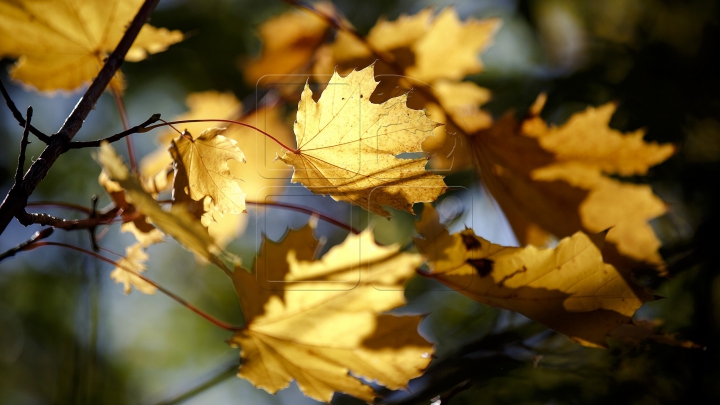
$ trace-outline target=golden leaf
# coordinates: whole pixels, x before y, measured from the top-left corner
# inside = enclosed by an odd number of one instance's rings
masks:
[[[555,249],[540,249],[533,246],[518,248],[497,245],[475,235],[471,228],[452,236],[439,221],[436,211],[427,204],[416,229],[424,238],[415,240],[416,246],[427,257],[432,270],[431,276],[472,299],[490,305],[518,312],[572,338],[584,345],[604,347],[608,333],[619,326],[628,323],[635,312],[644,302],[653,298],[647,294],[637,294],[630,284],[613,266],[604,262],[596,240],[581,232],[561,240]]]
[[[280,193],[277,188],[286,182],[290,175],[290,169],[276,158],[281,148],[262,134],[250,128],[232,124],[223,134],[227,138],[234,140],[246,157],[247,165],[233,160],[228,161],[230,173],[241,180],[241,187],[247,198],[256,201],[263,201],[271,195]],[[279,109],[275,107],[264,107],[243,116],[243,106],[232,93],[222,93],[214,91],[189,94],[186,100],[189,111],[173,120],[222,119],[234,119],[252,125],[269,133],[286,145],[292,145],[294,138],[288,126],[282,122]],[[220,214],[211,212],[204,217],[210,234],[220,246],[224,246],[245,229],[248,216],[244,214]],[[173,131],[167,131],[158,136],[159,148],[141,161],[141,172],[145,177],[162,178],[171,167],[173,160],[168,150],[171,142],[178,134]],[[199,134],[207,128],[207,123],[182,123],[184,129],[193,134]],[[205,211],[201,202],[197,207],[201,218]],[[190,202],[188,197],[185,203]]]
[[[378,75],[387,69],[396,74],[405,74],[415,81],[428,85],[439,79],[458,80],[469,74],[482,72],[482,64],[478,56],[492,43],[492,39],[499,26],[499,19],[478,20],[470,18],[463,23],[459,20],[455,8],[446,8],[433,18],[433,10],[425,9],[412,16],[403,15],[396,21],[379,21],[370,31],[366,39],[371,48],[361,44],[357,38],[345,32],[339,32],[336,41],[331,45],[334,58],[341,72],[354,68],[368,66],[376,58],[372,51],[383,53],[383,60],[390,60],[394,65],[388,66],[381,61],[378,62]],[[438,49],[442,49],[443,58],[438,58]]]
[[[136,244],[126,248],[126,256],[118,260],[116,267],[110,274],[111,278],[117,283],[123,283],[125,295],[132,291],[131,287],[135,287],[139,291],[146,294],[154,294],[157,288],[136,275],[146,271],[145,263],[149,257],[143,250],[143,246],[140,242]]]
[[[104,170],[99,176],[98,182],[107,192],[114,202],[116,207],[122,209],[122,214],[126,221],[121,226],[121,232],[129,232],[133,234],[140,245],[144,248],[163,241],[164,235],[161,231],[151,224],[147,222],[147,218],[143,215],[138,216],[134,206],[128,203],[123,188],[116,182],[109,179]]]
[[[140,213],[144,215],[158,228],[175,239],[183,246],[193,252],[199,257],[209,261],[228,272],[230,271],[217,255],[223,253],[204,227],[184,207],[177,205],[171,207],[170,211],[164,211],[151,195],[145,191],[140,181],[135,177],[131,175],[129,170],[122,160],[108,143],[103,143],[99,150],[98,159],[110,180],[118,183],[123,189],[128,202]]]
[[[647,221],[664,213],[665,205],[652,191],[649,186],[621,182],[608,175],[642,175],[652,166],[667,159],[674,151],[674,146],[643,142],[641,131],[626,135],[607,127],[615,108],[612,104],[590,109],[574,115],[564,126],[550,127],[537,115],[542,107],[542,100],[530,110],[531,116],[520,124],[509,114],[487,131],[483,131],[470,138],[480,174],[491,193],[501,206],[521,243],[534,243],[542,246],[546,240],[543,235],[551,234],[560,237],[569,236],[579,230],[592,234],[608,230],[607,241],[603,254],[606,261],[613,264],[629,278],[628,268],[637,266],[638,262],[662,268],[662,260],[657,250],[661,245]]]
[[[107,1],[103,0],[57,1],[1,0],[0,8],[0,58],[7,56],[19,58],[17,64],[11,69],[10,76],[42,91],[73,90],[92,80],[100,70],[109,54],[116,47],[130,22],[142,4],[142,0]],[[182,33],[154,27],[145,24],[126,56],[127,61],[141,61],[147,54],[164,51],[167,47],[183,39]],[[122,90],[122,81],[118,73],[110,85]]]
[[[296,9],[266,21],[258,27],[259,34],[263,44],[261,56],[247,64],[244,69],[245,77],[248,82],[253,85],[263,84],[268,80],[263,80],[263,76],[270,75],[275,82],[279,76],[302,72],[307,69],[308,63],[313,57],[316,51],[324,42],[330,31],[330,27],[324,19],[308,11]],[[329,15],[335,15],[334,6],[328,2],[319,2],[312,5],[317,9]]]
[[[350,202],[382,216],[390,216],[383,206],[411,212],[413,203],[433,201],[447,189],[441,177],[424,170],[428,159],[402,159],[395,156],[400,154],[421,152],[421,144],[438,124],[428,119],[423,111],[413,110],[406,107],[407,94],[380,104],[371,103],[368,98],[378,84],[374,81],[373,65],[358,72],[353,72],[344,78],[335,73],[317,103],[313,100],[310,88],[306,84],[299,107],[294,131],[297,139],[297,152],[286,152],[280,159],[295,169],[292,181],[301,183],[316,194],[331,195],[335,200]]]
[[[379,21],[371,30],[366,39],[369,48],[349,33],[339,32],[336,40],[331,46],[333,58],[332,63],[326,63],[326,69],[335,67],[342,73],[371,64],[375,61],[375,71],[382,81],[370,100],[379,103],[412,89],[408,102],[409,107],[415,109],[427,109],[429,118],[446,125],[435,131],[436,136],[428,139],[423,145],[423,150],[434,155],[431,162],[433,168],[448,170],[460,170],[472,165],[472,156],[467,145],[466,135],[490,126],[492,122],[491,116],[477,107],[489,100],[489,91],[470,82],[456,82],[466,75],[480,73],[483,67],[478,55],[492,44],[492,39],[500,24],[498,19],[478,20],[471,18],[461,24],[454,8],[447,8],[433,18],[434,11],[426,9],[412,16],[402,16],[396,21]],[[442,49],[443,58],[437,56],[438,49]],[[382,56],[379,60],[373,50]]]
[[[285,278],[289,270],[289,265],[287,260],[288,254],[291,250],[297,260],[306,261],[312,261],[319,245],[313,234],[314,226],[312,219],[308,224],[299,229],[289,231],[282,237],[280,242],[275,242],[266,238],[263,242],[254,263],[252,274],[244,269],[237,269],[233,274],[233,281],[238,294],[243,313],[246,319],[251,319],[263,314],[264,310],[264,305],[273,295],[282,299],[286,285]],[[249,288],[256,285],[260,288]]]
[[[236,142],[220,134],[225,128],[209,128],[202,132],[198,137],[193,139],[187,135],[180,136],[172,141],[170,151],[176,163],[182,161],[182,165],[177,166],[184,168],[188,180],[186,193],[195,201],[202,201],[206,197],[210,197],[214,209],[221,213],[237,214],[245,212],[245,195],[239,185],[238,180],[231,174],[228,164],[229,159],[245,163],[245,154],[236,146]]]
[[[297,258],[308,254],[316,242],[313,238],[300,238],[310,232],[307,227],[297,231],[291,231],[286,238],[293,238],[287,243],[283,242],[273,247],[271,253],[285,253],[289,269],[284,279],[282,297],[268,292],[257,293],[263,288],[255,277],[244,274],[242,282],[235,283],[239,297],[254,299],[261,295],[267,299],[262,310],[251,306],[246,311],[246,327],[234,335],[230,343],[241,348],[242,363],[239,376],[272,393],[285,388],[294,378],[305,395],[328,403],[334,392],[343,392],[370,402],[375,396],[374,390],[353,376],[372,380],[391,389],[405,388],[410,379],[418,376],[430,361],[432,346],[416,333],[421,317],[414,316],[398,317],[380,314],[405,304],[403,285],[423,259],[417,254],[399,252],[399,246],[382,247],[374,243],[371,231],[349,236],[342,244],[331,249],[320,261],[301,261]],[[268,264],[275,265],[277,259],[273,258]]]

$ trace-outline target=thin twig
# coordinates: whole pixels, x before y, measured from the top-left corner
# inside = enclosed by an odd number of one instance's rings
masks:
[[[344,229],[354,234],[359,234],[362,233],[351,225],[342,222],[312,209],[300,206],[279,202],[266,201],[262,202],[251,201],[245,200],[246,205],[264,206],[268,206],[287,209],[316,216],[320,219]]]
[[[31,125],[31,121],[33,113],[33,109],[30,105],[27,110],[27,117],[24,128],[21,140],[19,157],[18,158],[18,165],[16,169],[15,178],[15,183],[14,187],[20,187],[23,180],[24,165],[25,161],[26,149],[29,142],[28,138],[29,132]]]
[[[81,229],[90,229],[103,224],[107,224],[113,221],[118,215],[119,208],[115,207],[106,212],[98,214],[96,216],[83,219],[65,219],[42,213],[29,213],[24,211],[16,216],[22,225],[27,226],[34,224],[49,226],[67,231]]]
[[[207,374],[211,376],[202,378],[203,382],[197,384],[198,377],[194,379],[193,383],[198,385],[187,384],[192,387],[183,392],[170,398],[157,403],[156,405],[173,405],[178,404],[199,394],[210,388],[211,388],[237,373],[239,360],[235,359]]]
[[[142,123],[117,134],[102,139],[91,141],[77,141],[69,143],[67,149],[79,149],[93,147],[99,147],[103,141],[104,142],[113,143],[135,133],[144,133],[150,131],[153,127],[148,128],[148,126],[158,121],[161,121],[161,114],[153,114],[149,119]]]
[[[60,207],[74,210],[90,215],[92,211],[91,208],[86,207],[78,204],[64,202],[44,201],[38,201],[36,202],[28,202],[27,205],[28,207],[33,206],[39,207],[40,206],[45,206]]]
[[[280,146],[289,151],[295,154],[301,153],[297,150],[289,147],[270,134],[252,125],[237,121],[233,120],[223,119],[197,119],[195,120],[184,120],[165,122],[162,124],[157,124],[146,128],[146,130],[152,130],[152,129],[164,126],[185,123],[212,122],[221,122],[234,124],[250,128],[270,138]]]
[[[0,205],[0,235],[4,232],[13,217],[17,214],[22,214],[28,199],[38,185],[46,176],[48,172],[60,155],[67,151],[70,143],[82,126],[85,119],[89,114],[119,68],[122,64],[126,55],[138,34],[157,4],[160,0],[145,0],[115,49],[108,58],[100,71],[56,135],[52,136],[46,148],[31,166],[23,180],[22,186],[15,191],[11,190]]]
[[[129,128],[129,121],[127,113],[123,99],[120,91],[112,83],[110,88],[120,116],[123,128],[126,132]],[[133,143],[130,137],[125,138],[128,151],[128,155],[131,169],[133,173],[137,173],[137,167],[135,151]]]
[[[16,119],[20,126],[24,127],[26,126],[26,122],[22,115],[10,97],[2,81],[0,81],[0,89],[8,107],[11,111],[15,119]],[[50,142],[50,137],[31,125],[30,128],[30,132],[43,142],[47,144]]]
[[[8,250],[0,255],[0,261],[13,256],[21,251],[26,250],[39,241],[48,237],[53,234],[54,230],[53,228],[46,228],[36,232],[29,240],[22,243]]]
[[[37,242],[31,248],[46,246],[55,246],[69,249],[84,253],[93,257],[111,264],[131,273],[154,287],[169,297],[217,326],[228,331],[236,331],[241,330],[245,327],[234,326],[219,320],[196,307],[177,295],[166,289],[154,281],[116,262],[97,253],[79,247],[57,242]]]

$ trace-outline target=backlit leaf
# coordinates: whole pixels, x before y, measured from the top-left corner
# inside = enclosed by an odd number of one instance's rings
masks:
[[[0,0],[0,11],[0,58],[7,56],[19,58],[17,64],[11,69],[10,76],[42,91],[73,90],[92,80],[102,68],[104,61],[114,49],[142,4],[143,0]],[[127,61],[141,61],[149,53],[163,52],[168,46],[184,39],[182,33],[152,26],[145,24],[126,56]],[[118,89],[123,89],[121,76],[118,72],[111,85]]]
[[[542,249],[531,246],[520,248],[499,246],[479,237],[470,229],[451,235],[440,222],[435,210],[427,204],[416,229],[423,238],[415,240],[416,246],[427,257],[432,271],[429,275],[474,300],[490,305],[518,312],[588,346],[606,346],[605,339],[610,331],[628,322],[643,302],[653,298],[647,294],[638,295],[630,285],[631,281],[624,278],[612,265],[604,263],[597,240],[581,232],[561,240],[555,249]]]
[[[262,290],[262,283],[253,275],[237,275],[235,285],[242,304],[248,299],[267,299],[261,311],[255,304],[244,307],[247,326],[232,337],[231,344],[241,347],[242,363],[239,376],[272,393],[285,388],[294,378],[305,395],[328,403],[334,392],[342,392],[370,401],[375,397],[374,390],[354,376],[377,382],[391,389],[405,388],[409,379],[419,376],[430,360],[433,346],[419,336],[417,330],[420,318],[415,316],[398,317],[381,314],[405,303],[403,284],[411,276],[422,260],[418,254],[399,252],[399,246],[382,247],[374,243],[372,232],[366,231],[359,235],[350,235],[342,244],[331,249],[320,261],[306,261],[299,259],[314,249],[315,238],[301,237],[310,231],[309,226],[297,231],[291,231],[281,243],[271,245],[271,256],[257,262],[288,269],[284,279],[282,295]],[[287,265],[281,264],[277,256],[286,252]],[[276,273],[265,273],[267,277],[282,276],[283,269]]]
[[[286,152],[280,159],[294,167],[293,182],[300,182],[316,194],[331,195],[335,200],[350,202],[382,216],[390,216],[383,206],[411,212],[413,203],[433,201],[447,189],[441,177],[425,170],[426,158],[403,159],[395,156],[405,153],[422,152],[421,144],[438,124],[428,119],[423,111],[413,110],[406,107],[407,95],[394,98],[382,104],[370,103],[369,98],[376,86],[372,66],[357,72],[353,72],[343,79],[337,73],[333,76],[318,102],[313,101],[311,89],[306,84],[298,110],[295,132],[297,140],[297,152]]]

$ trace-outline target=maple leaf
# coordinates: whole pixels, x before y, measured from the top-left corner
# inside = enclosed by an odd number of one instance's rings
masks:
[[[428,114],[433,120],[447,125],[436,130],[436,136],[427,140],[423,145],[423,150],[433,154],[432,167],[445,170],[459,170],[471,165],[472,157],[467,146],[466,134],[489,127],[492,122],[491,116],[477,107],[489,100],[489,91],[470,82],[457,83],[466,75],[480,73],[483,67],[479,55],[492,44],[492,40],[500,25],[499,19],[477,20],[469,17],[464,23],[459,20],[455,9],[451,7],[443,10],[435,17],[432,9],[425,9],[412,16],[402,16],[395,21],[379,21],[370,31],[366,39],[367,45],[360,42],[356,37],[345,32],[339,32],[335,42],[330,46],[332,58],[327,61],[324,71],[336,67],[338,71],[344,72],[373,63],[378,58],[377,53],[382,57],[375,63],[377,76],[384,78],[370,100],[379,103],[404,91],[413,90],[408,101],[408,106],[415,109],[427,109]],[[443,57],[438,58],[438,50],[442,50]]]
[[[641,130],[625,135],[607,126],[616,107],[611,104],[577,113],[561,127],[549,127],[538,115],[543,103],[543,97],[530,111],[531,116],[519,124],[511,115],[507,115],[488,130],[479,132],[470,139],[482,179],[503,210],[521,243],[532,243],[543,247],[549,234],[564,238],[579,230],[594,234],[610,229],[603,254],[607,262],[612,263],[629,278],[628,269],[636,266],[638,262],[661,268],[662,260],[657,250],[661,245],[647,221],[664,213],[665,205],[648,186],[620,182],[608,175],[644,175],[649,167],[665,160],[674,152],[674,146],[643,142]]]
[[[231,175],[241,180],[241,187],[247,198],[263,201],[272,194],[278,194],[278,187],[285,183],[290,174],[286,165],[276,159],[277,153],[281,150],[276,144],[260,133],[250,128],[232,125],[222,135],[236,142],[236,146],[243,151],[248,164],[241,164],[235,160],[229,160],[228,165]],[[269,133],[285,144],[292,144],[294,140],[288,125],[282,122],[278,107],[262,107],[246,115],[242,114],[243,106],[232,93],[209,91],[187,95],[186,101],[189,111],[173,120],[193,120],[213,118],[232,119],[253,125]],[[246,228],[248,215],[210,212],[207,216],[203,202],[197,204],[198,217],[204,218],[209,233],[220,246],[224,246]],[[167,131],[158,136],[158,149],[144,158],[140,166],[142,175],[148,178],[164,178],[165,173],[172,169],[173,158],[167,149],[178,134],[174,131]],[[183,127],[190,133],[200,133],[208,128],[206,123],[188,123]],[[189,196],[183,203],[191,203]],[[157,187],[157,181],[152,184]]]
[[[147,247],[153,244],[163,242],[164,234],[151,224],[147,222],[147,218],[143,215],[138,216],[134,206],[127,202],[123,188],[116,182],[109,179],[106,172],[102,171],[99,176],[98,181],[100,185],[104,188],[118,208],[122,209],[122,214],[124,218],[132,218],[128,222],[124,222],[121,226],[121,232],[131,232],[142,247]]]
[[[436,131],[436,136],[428,139],[423,145],[424,150],[434,155],[430,162],[435,169],[457,170],[470,166],[472,159],[463,131],[487,128],[492,122],[491,116],[477,107],[488,100],[490,92],[470,82],[454,83],[467,74],[481,73],[483,65],[478,56],[492,43],[492,39],[500,24],[498,19],[478,20],[471,18],[461,23],[455,9],[451,7],[434,16],[435,12],[429,7],[412,16],[403,15],[395,21],[379,20],[363,41],[345,29],[338,30],[332,44],[319,46],[314,53],[306,52],[304,60],[290,63],[297,73],[331,74],[334,70],[344,75],[374,64],[376,74],[384,79],[370,96],[372,102],[381,103],[414,89],[408,100],[408,107],[415,109],[426,109],[433,120],[449,125]],[[277,61],[277,65],[284,66],[283,57],[285,53],[296,55],[285,48],[272,49],[264,48],[261,60]],[[287,17],[277,17],[274,21],[284,21],[287,25],[297,24],[298,20]],[[446,111],[455,119],[459,118],[460,124],[448,119]],[[444,58],[437,58],[438,49],[442,49]],[[284,32],[302,29],[283,27]],[[277,68],[269,67],[265,72],[275,72]],[[348,22],[342,21],[341,26],[352,27]],[[339,18],[336,14],[324,12],[334,18]]]
[[[301,72],[307,68],[308,64],[330,33],[330,26],[324,19],[305,10],[296,9],[265,21],[257,28],[262,42],[262,49],[261,56],[245,65],[244,70],[246,81],[253,85],[268,84],[264,76],[271,76],[273,81],[277,81],[279,76],[287,75]],[[314,4],[315,8],[330,16],[335,16],[334,6],[328,2],[319,2]]]
[[[125,295],[131,293],[131,287],[135,287],[139,291],[146,294],[154,294],[156,291],[156,287],[136,275],[146,270],[145,263],[149,256],[144,252],[142,243],[138,243],[126,248],[126,256],[118,260],[116,267],[110,274],[111,278],[117,283],[123,283]]]
[[[104,0],[56,1],[2,0],[0,4],[0,36],[3,40],[0,44],[0,58],[7,56],[20,58],[10,72],[11,77],[36,88],[41,91],[72,90],[92,80],[100,70],[109,54],[116,47],[130,22],[142,4],[142,0],[128,0],[108,2]],[[168,46],[182,40],[182,33],[152,26],[145,24],[126,56],[127,61],[141,61],[147,54],[164,51]],[[117,74],[110,85],[119,90],[123,88],[121,76]]]
[[[440,222],[436,211],[426,203],[421,219],[415,226],[423,238],[415,238],[416,247],[427,257],[432,270],[429,275],[476,301],[518,312],[572,338],[584,345],[605,347],[608,333],[619,326],[628,323],[635,312],[645,301],[653,298],[647,294],[637,294],[620,272],[611,265],[604,262],[596,240],[581,232],[560,241],[555,249],[540,249],[533,246],[518,248],[497,245],[475,235],[471,228],[452,236]]]
[[[331,195],[334,200],[351,202],[379,215],[386,216],[391,215],[381,206],[388,206],[401,210],[412,212],[412,205],[417,202],[433,201],[447,189],[441,177],[424,170],[428,159],[400,159],[395,155],[421,152],[421,142],[430,135],[438,124],[428,119],[423,111],[413,110],[406,107],[407,94],[380,104],[370,103],[369,96],[378,84],[374,79],[373,65],[360,71],[353,72],[344,78],[335,73],[317,103],[313,100],[310,88],[306,85],[298,108],[297,119],[294,128],[297,140],[297,151],[287,152],[279,159],[295,168],[292,181],[301,183],[316,194]]]
[[[231,174],[228,164],[229,159],[245,163],[245,157],[242,151],[236,146],[236,142],[220,134],[226,128],[209,128],[202,132],[196,139],[186,134],[178,137],[172,141],[170,150],[171,154],[176,162],[182,162],[181,167],[185,170],[184,174],[188,179],[186,192],[194,201],[202,201],[206,196],[212,200],[213,208],[222,214],[224,213],[237,214],[245,212],[245,196],[238,183],[238,179]]]
[[[372,232],[367,230],[359,235],[351,235],[340,245],[334,247],[319,261],[304,261],[299,258],[310,256],[317,243],[311,236],[311,226],[290,232],[280,244],[266,243],[269,250],[258,259],[255,269],[267,268],[265,282],[239,268],[235,273],[235,284],[246,319],[246,327],[231,338],[230,344],[242,347],[239,376],[272,393],[284,388],[295,378],[303,394],[328,403],[334,392],[343,392],[368,401],[375,397],[374,390],[353,376],[375,381],[391,389],[404,388],[410,379],[418,376],[430,361],[433,346],[418,335],[417,328],[421,318],[416,316],[398,317],[380,314],[405,304],[403,284],[413,273],[422,260],[418,254],[400,252],[398,245],[383,247],[374,243]],[[262,286],[284,276],[283,291],[264,290]],[[256,304],[257,299],[266,300],[262,308]]]
[[[477,55],[482,52],[491,44],[494,34],[499,27],[499,19],[478,20],[470,18],[462,24],[454,8],[450,7],[443,10],[434,18],[432,9],[425,9],[412,16],[403,15],[396,21],[388,21],[380,20],[370,31],[366,39],[371,48],[361,43],[355,36],[345,32],[339,32],[336,41],[331,45],[334,62],[338,64],[341,71],[352,68],[366,66],[373,62],[376,58],[373,51],[381,52],[394,65],[386,66],[383,61],[378,62],[378,72],[391,68],[395,74],[405,74],[418,82],[428,84],[440,79],[458,80],[469,74],[482,72],[482,64]],[[443,58],[437,58],[438,50],[442,50]]]
[[[199,257],[209,261],[228,272],[231,272],[218,256],[223,253],[204,227],[182,206],[176,205],[171,207],[170,211],[164,211],[151,195],[145,191],[140,180],[131,175],[128,168],[108,143],[103,143],[99,150],[98,159],[110,180],[118,183],[122,188],[128,203],[132,205],[138,212],[145,216],[158,228],[175,239],[183,246],[193,252]]]

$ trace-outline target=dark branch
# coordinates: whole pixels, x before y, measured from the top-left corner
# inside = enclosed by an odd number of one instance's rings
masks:
[[[122,64],[127,53],[138,34],[157,4],[160,0],[146,0],[141,7],[113,52],[107,59],[105,64],[56,135],[51,138],[50,142],[37,160],[33,163],[25,176],[21,187],[11,189],[0,207],[0,235],[4,232],[13,217],[17,214],[21,215],[27,203],[28,198],[37,186],[45,177],[52,166],[61,154],[67,151],[72,138],[77,134],[86,118]]]
[[[11,111],[15,119],[16,119],[20,126],[24,127],[26,126],[26,122],[22,115],[10,97],[2,81],[0,81],[0,89],[8,107]],[[43,142],[49,145],[50,141],[50,137],[31,125],[30,128],[30,132]]]
[[[54,228],[45,228],[35,233],[30,240],[24,242],[20,244],[15,247],[8,250],[0,255],[0,261],[13,256],[19,252],[27,249],[37,242],[50,236],[54,232]]]
[[[28,137],[29,133],[29,129],[31,126],[31,121],[33,113],[33,109],[30,105],[27,110],[27,117],[24,128],[23,134],[21,139],[20,150],[18,160],[18,165],[16,169],[15,178],[15,182],[14,187],[20,187],[23,179],[23,174],[27,144],[29,143]]]
[[[68,145],[67,149],[78,149],[92,147],[99,147],[102,142],[112,143],[122,139],[127,136],[132,134],[148,132],[151,129],[145,128],[160,120],[161,114],[154,114],[146,121],[125,131],[106,138],[93,141],[82,141],[72,142]]]
[[[83,219],[65,219],[42,213],[30,213],[23,211],[17,215],[18,221],[25,226],[36,224],[62,229],[66,231],[81,229],[92,229],[100,225],[110,223],[118,215],[119,208],[115,207],[104,213],[99,214]]]

